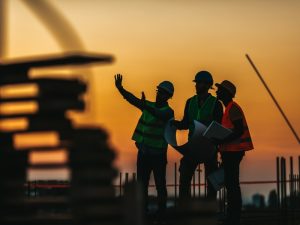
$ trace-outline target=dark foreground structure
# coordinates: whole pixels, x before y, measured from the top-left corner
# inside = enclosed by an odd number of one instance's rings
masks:
[[[0,65],[0,87],[4,90],[11,88],[11,92],[7,91],[0,99],[0,123],[4,124],[15,121],[24,121],[25,126],[7,127],[3,126],[0,135],[0,174],[1,178],[0,189],[1,196],[0,201],[0,225],[17,224],[95,224],[103,223],[117,224],[121,223],[120,212],[120,204],[116,202],[112,181],[117,173],[112,164],[114,157],[114,153],[107,143],[108,136],[102,129],[95,127],[74,127],[67,115],[68,111],[83,111],[85,107],[83,96],[87,89],[87,84],[78,79],[48,78],[30,78],[29,73],[32,68],[46,68],[54,66],[75,66],[93,63],[112,63],[112,57],[108,55],[76,54],[51,56],[34,59],[27,59],[4,63]],[[27,169],[31,168],[49,170],[67,168],[71,171],[71,188],[67,195],[57,196],[42,196],[34,198],[25,197],[24,192]],[[50,152],[60,149],[67,151],[68,160],[60,164],[48,164],[43,163],[30,165],[28,158],[31,152]],[[26,87],[34,85],[36,91],[32,93],[21,92]],[[54,213],[60,208],[70,209],[63,214]],[[47,137],[43,143],[39,139],[43,136]]]

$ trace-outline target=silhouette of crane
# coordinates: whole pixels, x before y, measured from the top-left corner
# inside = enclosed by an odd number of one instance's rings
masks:
[[[298,135],[293,127],[291,123],[285,114],[283,110],[279,104],[275,97],[266,83],[263,78],[261,74],[258,70],[254,63],[248,54],[245,55],[250,64],[258,76],[260,80],[263,84],[265,88],[271,97],[273,101],[283,117],[285,121],[295,137],[298,142],[298,144],[300,143],[300,139]]]

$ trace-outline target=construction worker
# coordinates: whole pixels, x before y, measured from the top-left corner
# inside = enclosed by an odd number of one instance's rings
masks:
[[[118,74],[115,77],[115,84],[120,93],[128,102],[141,110],[142,114],[132,137],[138,149],[137,164],[137,179],[143,186],[145,198],[145,210],[147,211],[148,186],[151,172],[153,172],[158,198],[158,214],[162,215],[166,208],[166,200],[167,196],[166,179],[167,151],[167,147],[168,145],[164,137],[164,131],[167,121],[174,117],[174,112],[168,104],[168,100],[174,95],[174,87],[172,83],[168,81],[161,82],[157,87],[156,101],[154,102],[147,101],[143,92],[142,93],[142,98],[140,99],[124,89],[122,85],[122,75]]]
[[[223,80],[220,84],[215,84],[218,88],[216,93],[218,99],[222,101],[226,108],[222,120],[222,125],[227,128],[231,129],[233,132],[223,140],[215,140],[220,144],[219,149],[221,153],[223,168],[224,166],[225,182],[225,186],[227,190],[227,215],[223,225],[240,225],[240,219],[242,203],[241,192],[239,181],[239,165],[244,156],[246,151],[253,149],[253,145],[247,124],[243,111],[237,103],[233,101],[236,93],[236,88],[234,84],[227,80]]]
[[[205,71],[199,71],[196,75],[194,80],[197,94],[187,100],[186,102],[183,119],[180,121],[175,120],[170,123],[180,130],[189,129],[189,139],[192,135],[194,130],[194,120],[196,120],[208,126],[209,126],[212,121],[222,122],[221,121],[223,113],[223,108],[221,103],[217,99],[209,93],[209,89],[211,89],[213,84],[213,80],[212,76],[209,72]],[[199,163],[199,161],[194,157],[190,157],[189,154],[185,154],[181,160],[179,169],[180,173],[180,179],[179,194],[180,198],[185,198],[190,197],[190,184],[195,171]],[[205,167],[205,176],[207,179],[207,176],[218,168],[217,163],[217,150],[214,155],[211,159],[204,163]],[[216,192],[212,185],[208,181],[208,188],[207,197],[210,199],[216,199]],[[199,151],[201,150],[201,146],[199,146]]]

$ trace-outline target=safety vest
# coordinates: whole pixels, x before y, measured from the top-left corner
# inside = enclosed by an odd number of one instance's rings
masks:
[[[213,120],[213,113],[217,99],[217,98],[211,95],[209,95],[201,107],[199,107],[198,100],[198,96],[196,95],[190,99],[188,111],[189,125],[189,137],[191,137],[193,133],[194,129],[194,120],[196,120],[202,123],[208,127]]]
[[[138,143],[143,143],[148,146],[150,147],[162,149],[166,149],[168,144],[167,143],[164,137],[164,133],[166,122],[159,119],[154,116],[149,112],[147,110],[143,110],[143,112],[139,120],[136,128],[132,137],[132,139],[136,141]],[[156,107],[154,102],[152,102],[146,101],[146,104],[150,106],[155,108]],[[170,109],[170,108],[167,104],[167,106],[160,108],[157,109],[161,110],[166,110]]]
[[[230,119],[229,113],[232,106],[237,106],[241,113],[242,113],[243,119],[244,132],[243,132],[242,136],[235,140],[229,143],[221,144],[220,147],[220,151],[226,152],[245,151],[251,150],[254,148],[253,145],[249,130],[247,124],[244,114],[241,108],[238,104],[233,101],[228,104],[228,105],[225,110],[225,112],[222,119],[222,125],[227,128],[232,129],[233,129],[234,125]]]

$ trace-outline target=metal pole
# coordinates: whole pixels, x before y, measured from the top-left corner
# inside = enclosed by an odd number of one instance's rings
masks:
[[[298,173],[297,178],[297,196],[300,197],[300,176]],[[300,205],[300,204],[299,203],[299,205]]]
[[[298,175],[297,174],[293,175],[295,176],[295,194],[297,198],[298,196],[298,191],[299,193],[298,184]]]
[[[126,172],[125,175],[125,184],[126,186],[129,182],[129,173]]]
[[[284,179],[284,199],[285,209],[287,206],[287,186],[286,171],[286,159],[284,158],[283,162],[284,166],[283,167],[284,171],[283,175]]]
[[[289,181],[290,185],[290,194],[291,200],[293,200],[294,190],[294,181],[293,177],[294,179],[293,164],[293,157],[290,157],[290,183]]]
[[[279,209],[281,204],[280,203],[280,162],[279,157],[276,157],[276,179],[277,195],[277,208]]]
[[[175,204],[176,206],[177,192],[177,163],[175,163],[174,168],[174,184],[175,182],[174,187],[174,192],[175,200]]]
[[[283,203],[284,199],[284,188],[283,184],[284,186],[283,173],[284,173],[283,168],[283,157],[281,157],[280,168],[280,183],[281,189],[280,187],[281,191],[280,195],[281,201],[280,199],[281,204],[281,208],[285,207],[284,206],[284,201]]]
[[[300,197],[300,156],[298,156],[298,168],[297,183],[297,190],[298,188],[297,195],[297,199],[299,199]],[[298,200],[297,203],[297,207],[300,208],[300,203]]]
[[[122,195],[122,172],[120,172],[119,175],[119,194],[121,198]]]
[[[295,186],[294,192],[295,190],[295,195],[297,198],[298,190],[298,175],[295,174],[294,177],[295,185],[294,188]]]
[[[282,158],[282,179],[283,183],[282,181],[283,187],[282,189],[283,191],[282,195],[283,199],[283,207],[285,208],[286,199],[285,196],[286,183],[285,176],[285,158]]]
[[[298,174],[300,177],[300,156],[298,156]]]
[[[284,159],[285,158],[281,157],[280,162],[280,182],[281,190],[281,194],[280,199],[281,197],[280,203],[281,201],[280,216],[280,224],[283,224],[284,219],[285,221],[284,215],[285,217],[284,213],[285,203],[284,205],[285,200],[284,195]]]
[[[294,180],[293,163],[293,157],[290,157],[290,176],[289,174],[290,179],[289,183],[290,191],[290,203],[289,205],[291,210],[291,214],[290,217],[291,215],[292,224],[294,224],[294,218],[295,220],[294,213],[294,196],[295,198],[294,193]]]
[[[291,130],[298,142],[299,145],[300,143],[300,139],[292,125],[285,114],[277,101],[269,88],[264,80],[262,76],[256,67],[248,54],[246,54],[246,57],[256,73],[266,89],[271,97],[273,101],[277,107],[284,119],[287,124]]]
[[[132,175],[132,179],[135,183],[136,179],[136,173],[133,173]]]
[[[300,156],[298,156],[298,195],[300,198]]]

